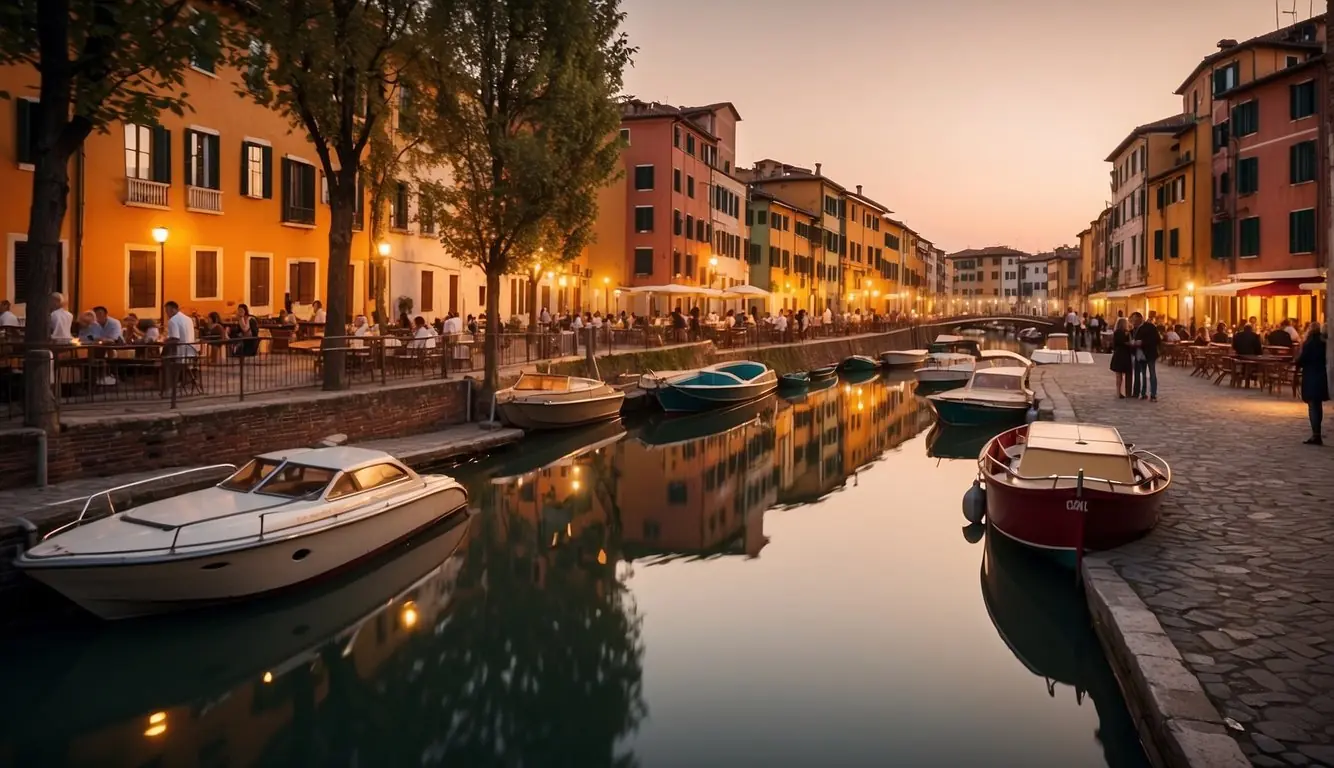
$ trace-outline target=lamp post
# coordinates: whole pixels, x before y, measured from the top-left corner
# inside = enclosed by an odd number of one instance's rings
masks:
[[[151,232],[153,239],[159,246],[158,277],[159,321],[165,323],[166,319],[165,314],[165,244],[169,236],[169,231],[167,227],[154,227]]]
[[[710,272],[708,286],[710,289],[714,281],[717,277],[717,272],[718,260],[716,255],[711,255],[709,260]]]
[[[611,295],[609,286],[610,284],[610,277],[603,277],[604,293],[604,311],[610,314],[610,305]]]
[[[386,328],[390,327],[394,319],[388,313],[389,305],[393,301],[391,285],[391,272],[388,260],[391,252],[391,244],[383,241],[377,244],[377,252],[381,261],[380,267],[383,271],[385,287],[384,293],[387,306],[381,312]]]
[[[1186,282],[1186,295],[1185,299],[1186,305],[1186,315],[1190,318],[1192,327],[1194,324],[1194,297],[1193,295],[1195,286],[1193,281]]]

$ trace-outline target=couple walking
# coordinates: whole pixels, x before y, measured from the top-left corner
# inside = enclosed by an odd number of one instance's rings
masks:
[[[1142,313],[1134,312],[1129,319],[1118,318],[1113,334],[1110,368],[1116,375],[1117,397],[1157,401],[1158,380],[1156,366],[1161,338],[1156,326],[1145,321]]]

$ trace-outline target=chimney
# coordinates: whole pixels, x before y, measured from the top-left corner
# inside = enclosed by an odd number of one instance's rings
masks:
[[[860,195],[862,194],[863,186],[864,185],[857,184],[856,187],[857,194]]]
[[[815,175],[821,175],[821,171],[822,165],[821,163],[815,163]]]
[[[1217,47],[1221,50],[1226,50],[1238,46],[1238,41],[1234,39],[1223,39],[1218,42]]]

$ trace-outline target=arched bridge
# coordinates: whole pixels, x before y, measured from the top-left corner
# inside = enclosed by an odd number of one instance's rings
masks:
[[[1000,315],[996,316],[976,315],[968,315],[942,319],[935,324],[942,327],[961,328],[991,328],[1002,327],[1013,332],[1034,326],[1045,333],[1063,331],[1064,323],[1063,319],[1052,317]]]

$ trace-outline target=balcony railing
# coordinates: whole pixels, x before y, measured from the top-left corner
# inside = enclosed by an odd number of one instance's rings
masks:
[[[125,203],[127,205],[148,207],[165,208],[169,207],[169,195],[170,185],[137,178],[127,177]]]
[[[187,186],[187,210],[214,213],[222,213],[222,195],[220,190],[191,186]]]

